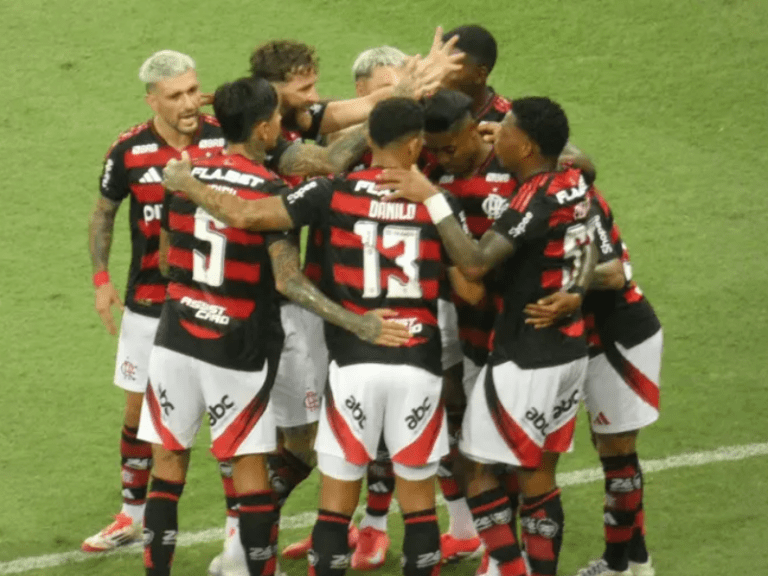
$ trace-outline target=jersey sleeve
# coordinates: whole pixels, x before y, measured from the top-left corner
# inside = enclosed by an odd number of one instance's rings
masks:
[[[621,250],[611,239],[611,232],[613,228],[613,216],[610,210],[599,201],[593,197],[591,204],[590,211],[589,225],[593,240],[596,244],[598,249],[598,264],[599,264],[621,257]]]
[[[308,110],[311,118],[311,122],[310,126],[306,131],[302,131],[301,134],[302,138],[316,141],[319,136],[320,127],[328,104],[328,102],[323,102],[312,105]]]
[[[319,224],[330,211],[330,203],[334,188],[331,180],[324,178],[316,178],[282,195],[284,204],[296,228],[311,224]]]
[[[536,193],[525,207],[519,209],[511,203],[492,226],[493,230],[513,243],[525,243],[544,237],[549,229],[549,220],[554,207],[547,203],[545,194]]]
[[[264,163],[265,167],[266,167],[274,172],[279,173],[279,165],[281,157],[289,147],[291,143],[281,135],[279,136],[275,147],[268,152],[265,158]]]
[[[130,194],[130,190],[123,158],[124,148],[119,144],[112,147],[105,158],[100,179],[100,192],[102,196],[116,202],[120,202]]]

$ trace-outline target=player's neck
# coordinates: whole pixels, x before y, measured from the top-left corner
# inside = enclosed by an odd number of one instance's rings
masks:
[[[194,134],[186,134],[180,132],[169,125],[159,116],[155,116],[153,120],[154,129],[165,142],[170,146],[178,150],[183,150],[192,144],[194,140]]]
[[[395,168],[410,169],[412,163],[404,154],[400,154],[386,150],[378,149],[373,149],[372,151],[371,168]]]
[[[246,142],[244,143],[229,143],[226,147],[224,153],[228,155],[240,155],[247,158],[256,164],[263,164],[266,156],[266,151],[251,143]]]
[[[523,163],[515,172],[515,174],[519,182],[523,182],[538,174],[555,171],[557,167],[557,159],[551,160],[547,158],[539,157]]]
[[[477,87],[473,94],[469,94],[473,99],[473,111],[476,116],[481,111],[482,111],[488,103],[493,97],[494,93],[487,85],[483,85]]]
[[[463,177],[468,178],[476,175],[479,171],[488,161],[489,157],[493,151],[493,144],[482,141],[478,146],[477,153],[474,158],[471,170],[468,174]],[[476,137],[480,138],[479,135]]]

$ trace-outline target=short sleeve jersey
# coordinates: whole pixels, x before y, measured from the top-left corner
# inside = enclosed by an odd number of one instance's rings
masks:
[[[468,178],[461,178],[451,175],[442,176],[437,182],[439,186],[449,191],[456,198],[465,214],[468,227],[471,234],[475,239],[480,239],[507,207],[510,198],[517,186],[517,182],[511,174],[502,168],[493,151],[476,173]],[[456,295],[452,298],[457,308],[459,332],[463,353],[477,365],[481,366],[486,364],[491,348],[492,335],[497,312],[494,295],[500,292],[494,281],[495,275],[491,274],[484,279],[486,290],[486,297],[474,307]]]
[[[165,226],[170,233],[168,299],[164,304],[155,344],[224,368],[247,371],[260,370],[266,358],[279,354],[283,340],[274,278],[268,251],[269,244],[284,235],[269,235],[228,227],[182,196],[167,192]],[[274,173],[242,156],[219,154],[196,163],[192,172],[195,177],[226,194],[232,194],[247,199],[259,199],[282,192],[287,187]]]
[[[548,328],[536,329],[525,323],[524,306],[554,292],[569,287],[574,284],[577,259],[583,254],[579,247],[590,243],[588,224],[590,201],[589,187],[579,170],[570,170],[537,174],[520,185],[505,211],[493,224],[492,229],[511,241],[516,248],[514,254],[497,268],[501,293],[499,311],[494,329],[493,349],[489,362],[495,365],[511,360],[525,370],[563,364],[587,355],[587,348],[584,333],[584,322],[579,312]]]
[[[623,265],[626,283],[621,290],[592,290],[587,293],[582,308],[585,318],[590,354],[597,354],[602,350],[605,344],[617,342],[628,348],[640,343],[656,333],[662,327],[651,305],[632,277],[632,268],[627,248],[622,239],[610,207],[604,198],[597,190],[593,190],[593,209],[590,224],[594,226],[596,242],[599,256],[598,263],[602,263],[619,258]]]
[[[100,194],[115,202],[122,202],[126,197],[130,197],[129,222],[132,252],[128,276],[125,304],[131,311],[158,318],[165,295],[166,283],[158,268],[159,233],[163,202],[162,171],[166,163],[172,158],[180,158],[181,152],[167,144],[155,129],[153,121],[149,120],[122,134],[109,150],[105,158],[100,183]],[[216,119],[207,115],[201,115],[199,126],[192,145],[185,149],[193,159],[219,151],[225,143]]]
[[[382,199],[388,192],[375,190],[375,179],[381,169],[368,169],[331,179],[321,178],[311,181],[283,198],[285,205],[296,226],[312,224],[320,230],[326,239],[321,255],[321,289],[332,299],[353,312],[362,313],[377,308],[391,308],[398,313],[398,319],[409,327],[412,335],[408,344],[400,348],[385,348],[364,342],[348,331],[327,323],[326,336],[330,357],[340,365],[367,363],[405,364],[423,368],[434,374],[441,374],[441,341],[437,318],[437,299],[445,277],[444,270],[446,258],[437,230],[424,206],[404,201],[387,202]],[[457,218],[462,222],[462,215],[451,198]]]

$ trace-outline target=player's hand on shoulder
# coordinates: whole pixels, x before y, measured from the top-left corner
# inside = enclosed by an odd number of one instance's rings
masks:
[[[494,143],[501,128],[501,123],[488,121],[484,121],[479,124],[477,129],[484,141],[490,143]]]
[[[170,191],[183,191],[191,176],[191,160],[188,152],[183,151],[180,159],[170,159],[163,170],[163,186]]]
[[[214,94],[212,93],[202,93],[200,94],[201,106],[206,106],[213,105],[214,99]]]
[[[408,328],[403,322],[387,319],[397,316],[397,312],[390,309],[376,309],[363,314],[363,327],[357,335],[363,340],[380,346],[397,347],[403,346],[409,341],[411,336]]]
[[[524,311],[527,316],[525,323],[533,326],[538,329],[551,326],[561,319],[571,315],[577,311],[581,306],[582,302],[582,298],[579,294],[571,293],[561,290],[540,299],[535,303],[527,304]]]
[[[379,190],[393,190],[394,193],[383,198],[386,202],[401,199],[405,199],[414,202],[423,202],[428,198],[438,193],[438,189],[433,185],[414,164],[410,169],[389,168],[382,171],[376,178],[378,183],[376,187]]]
[[[117,335],[117,326],[111,310],[112,306],[116,306],[122,311],[124,307],[117,291],[111,281],[99,286],[95,289],[95,308],[107,330],[112,335]]]

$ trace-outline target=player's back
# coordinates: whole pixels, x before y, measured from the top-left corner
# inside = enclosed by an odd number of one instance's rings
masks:
[[[269,256],[267,235],[228,227],[180,195],[166,194],[165,226],[170,233],[168,298],[164,306],[156,344],[199,358],[209,363],[237,370],[260,370],[266,356],[280,352],[283,336],[277,304],[277,294]],[[235,194],[246,199],[264,198],[285,188],[276,175],[242,156],[220,154],[196,163],[193,169],[194,176],[225,194]]]
[[[556,291],[568,288],[573,285],[582,247],[589,243],[588,221],[589,211],[589,187],[578,169],[570,169],[563,171],[538,174],[524,182],[512,197],[507,210],[494,225],[494,229],[512,240],[516,246],[516,252],[497,269],[497,280],[503,291],[494,332],[494,346],[491,361],[495,363],[511,360],[524,369],[561,364],[585,356],[584,321],[579,312],[548,328],[537,329],[525,323],[524,306]]]

